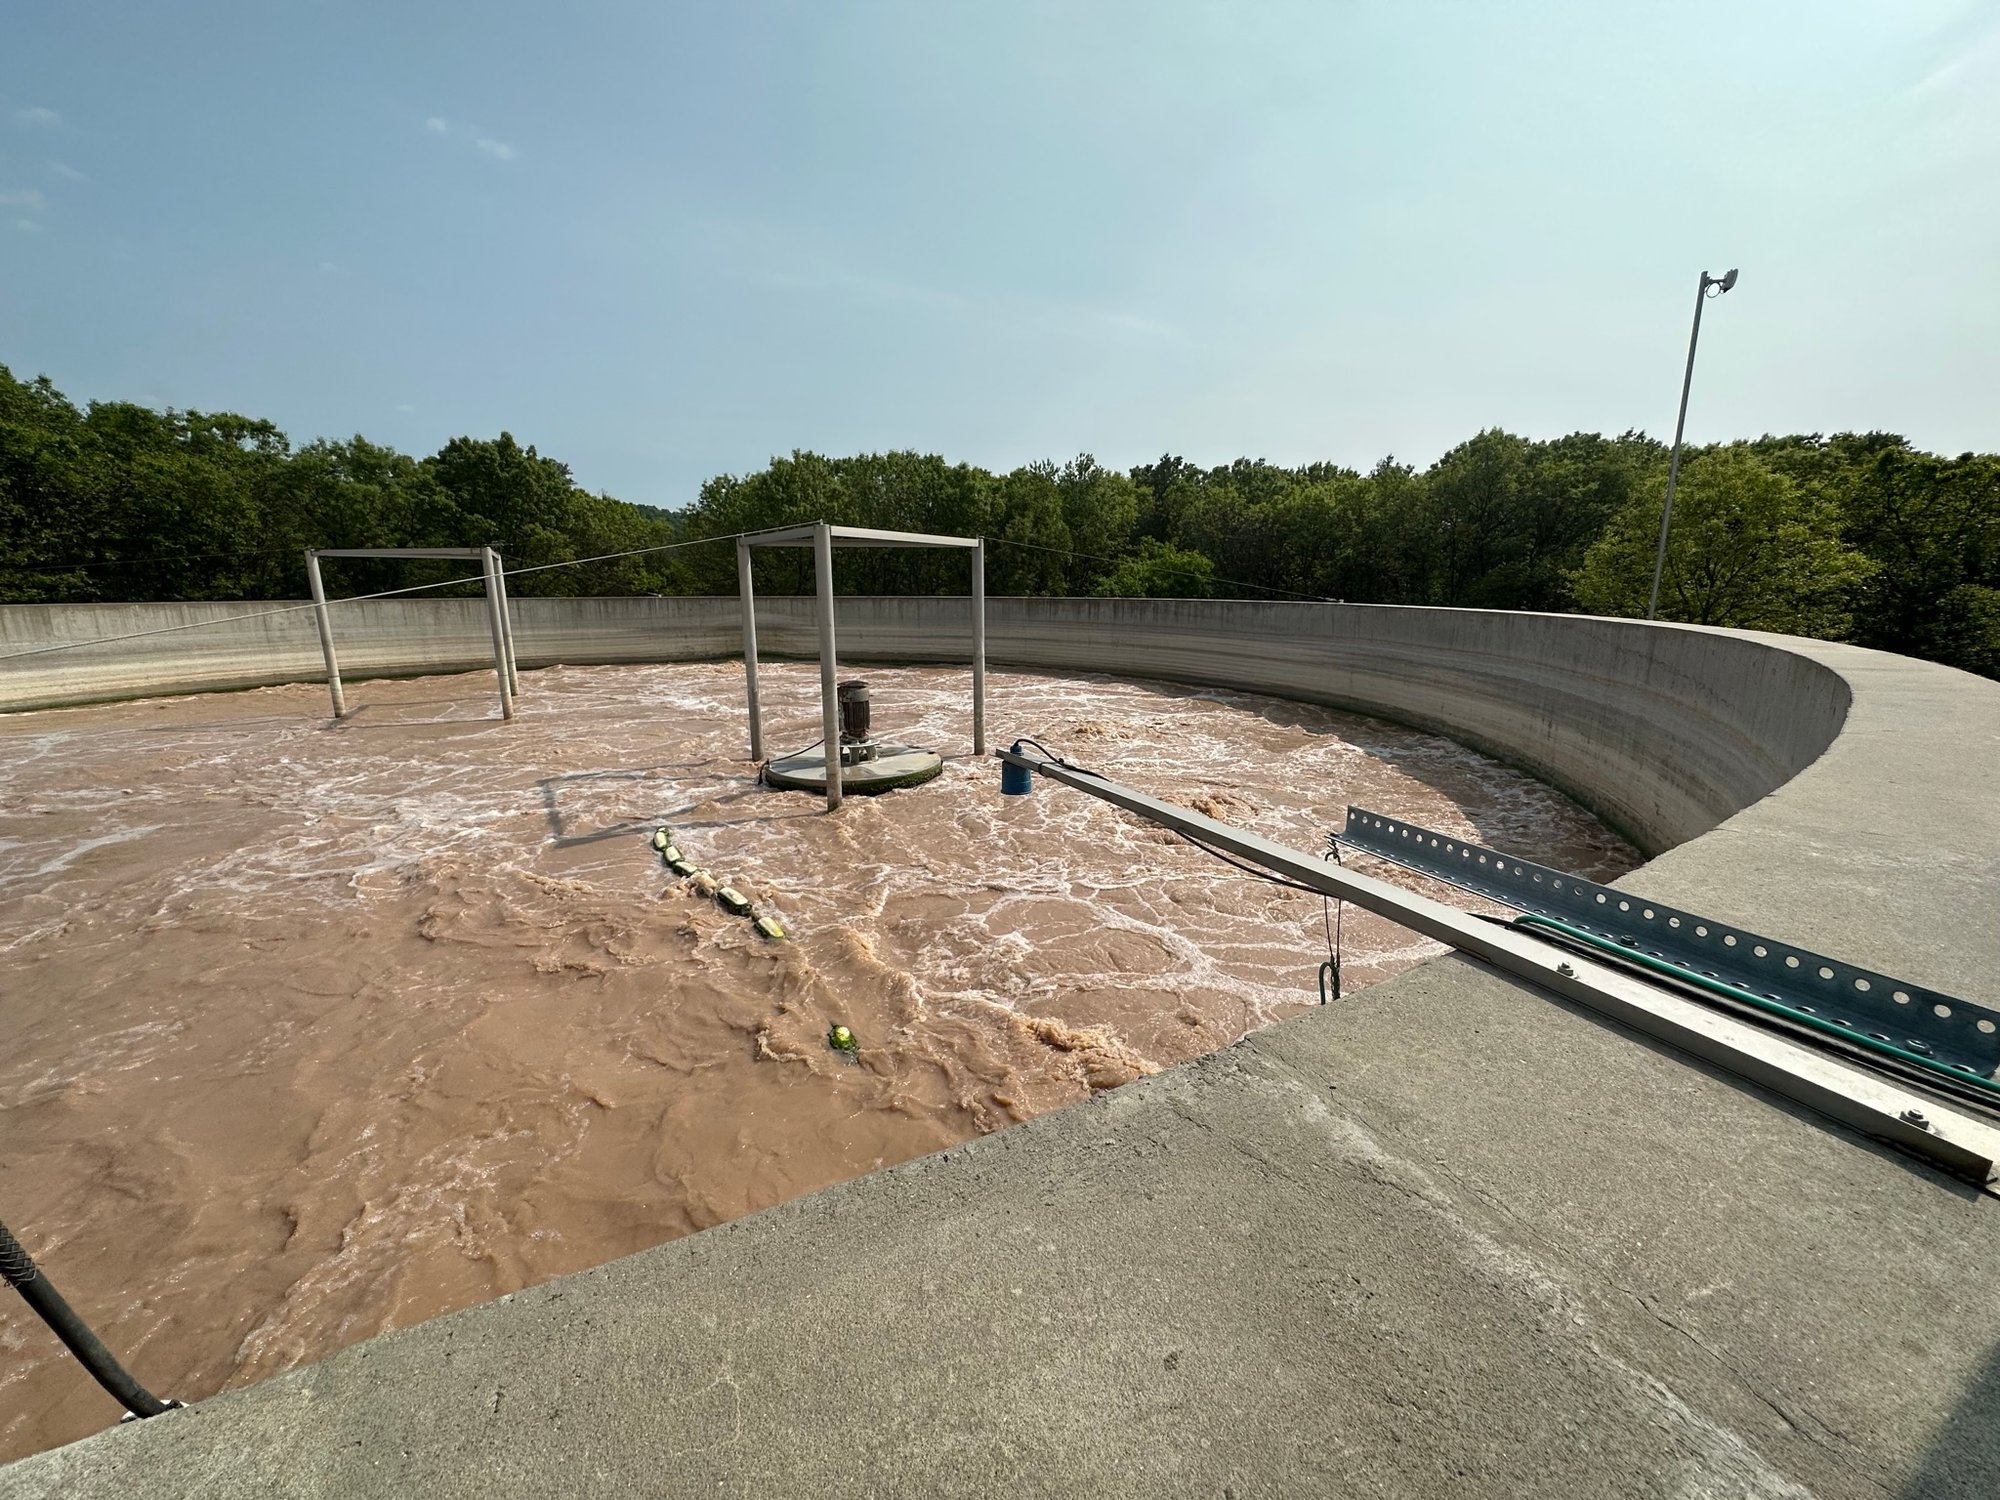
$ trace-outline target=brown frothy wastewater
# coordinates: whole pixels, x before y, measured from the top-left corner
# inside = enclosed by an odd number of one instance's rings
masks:
[[[970,759],[966,675],[949,669],[872,670],[877,730],[958,755],[934,784],[821,812],[816,799],[761,790],[744,759],[741,666],[700,665],[542,670],[525,676],[521,718],[503,726],[479,675],[353,685],[351,718],[333,726],[317,685],[29,714],[0,720],[0,1199],[7,1219],[102,1336],[154,1389],[190,1400],[306,1362],[367,1336],[597,1263],[1049,1110],[1210,1050],[1313,1002],[1324,941],[1319,900],[1243,877],[1139,820],[1055,785],[1003,801],[994,764]],[[1447,741],[1374,721],[1246,695],[1117,680],[993,674],[990,719],[996,741],[1031,732],[1082,763],[1307,850],[1357,802],[1602,878],[1633,867],[1635,853],[1558,793]],[[16,1298],[0,1299],[0,1460],[84,1435],[117,1413]],[[773,945],[667,876],[647,841],[662,819],[692,856],[783,918],[796,941]],[[1441,950],[1352,909],[1344,927],[1350,989]],[[817,669],[773,663],[763,672],[772,749],[817,738]],[[826,1047],[836,1020],[860,1037],[858,1062]]]

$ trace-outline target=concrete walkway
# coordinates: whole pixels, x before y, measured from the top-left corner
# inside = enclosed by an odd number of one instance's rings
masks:
[[[317,1366],[0,1470],[0,1496],[1003,1495],[1978,1496],[2000,1494],[2000,1205],[1457,960],[1446,960],[1190,1066],[1027,1125],[498,1302],[363,1344]]]

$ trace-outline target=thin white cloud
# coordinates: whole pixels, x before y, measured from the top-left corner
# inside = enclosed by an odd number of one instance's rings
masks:
[[[816,264],[749,273],[761,283],[783,291],[844,295],[867,302],[923,308],[943,314],[988,321],[1016,331],[1035,331],[1039,337],[1090,328],[1111,336],[1166,342],[1191,342],[1191,334],[1181,325],[1120,306],[1003,292],[980,296],[912,281],[848,271],[826,260]]]
[[[327,274],[342,274],[345,268],[338,263],[327,260],[321,260],[318,264],[318,271]]]
[[[476,126],[452,122],[441,116],[429,116],[424,123],[425,129],[430,133],[467,142],[481,152],[498,161],[511,162],[516,158],[517,152],[514,146],[484,132]]]
[[[1911,90],[1914,95],[1921,96],[1948,91],[1965,71],[1967,59],[1961,56],[1949,60],[1915,84]]]
[[[26,218],[17,218],[14,222],[15,229],[21,232],[32,233],[39,233],[43,227],[40,223]]]
[[[52,160],[48,164],[48,170],[56,176],[75,183],[86,183],[91,180],[82,172],[65,162]]]
[[[61,117],[56,111],[40,106],[31,106],[15,110],[14,119],[18,124],[30,126],[53,126],[61,123]]]
[[[824,260],[817,264],[789,267],[756,274],[756,278],[779,290],[815,293],[842,293],[857,299],[886,304],[906,304],[954,312],[971,311],[972,301],[960,293],[907,280],[850,272]]]
[[[1974,89],[1984,91],[1991,83],[1978,75],[1984,72],[1990,73],[2000,61],[2000,24],[1985,29],[1959,44],[1950,55],[1911,88],[1910,92],[1917,97],[1947,95]]]
[[[1187,331],[1180,325],[1115,308],[1100,307],[1092,309],[1090,315],[1107,328],[1119,332],[1166,340],[1187,340]]]
[[[47,207],[45,197],[38,189],[24,188],[15,190],[0,191],[0,208],[14,208],[37,212],[43,211]]]
[[[2000,148],[2000,117],[1996,117],[1989,102],[2000,88],[2000,25],[1994,25],[1953,48],[1951,54],[1907,92],[1917,134],[1913,138],[1915,152],[1933,169],[1949,172],[1963,171],[1968,160],[1988,161]]]
[[[400,403],[396,405],[396,410],[401,413],[413,413],[417,410],[414,405],[406,403]]]

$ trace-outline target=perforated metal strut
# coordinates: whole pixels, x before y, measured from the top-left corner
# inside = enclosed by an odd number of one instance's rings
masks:
[[[1524,911],[1554,917],[1645,954],[1788,1006],[1874,1040],[1907,1049],[1950,1070],[1990,1079],[2000,1067],[2000,1011],[1943,993],[1381,814],[1350,806],[1341,843]]]

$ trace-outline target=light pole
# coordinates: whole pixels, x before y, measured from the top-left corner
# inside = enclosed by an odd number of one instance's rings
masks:
[[[1705,271],[1701,273],[1673,446],[1653,576],[1646,618],[1655,619],[1666,554],[1671,512],[1679,468],[1682,440],[1703,304],[1712,295],[1727,293],[1737,283],[1738,271],[1733,268],[1720,277],[1712,277]]]

